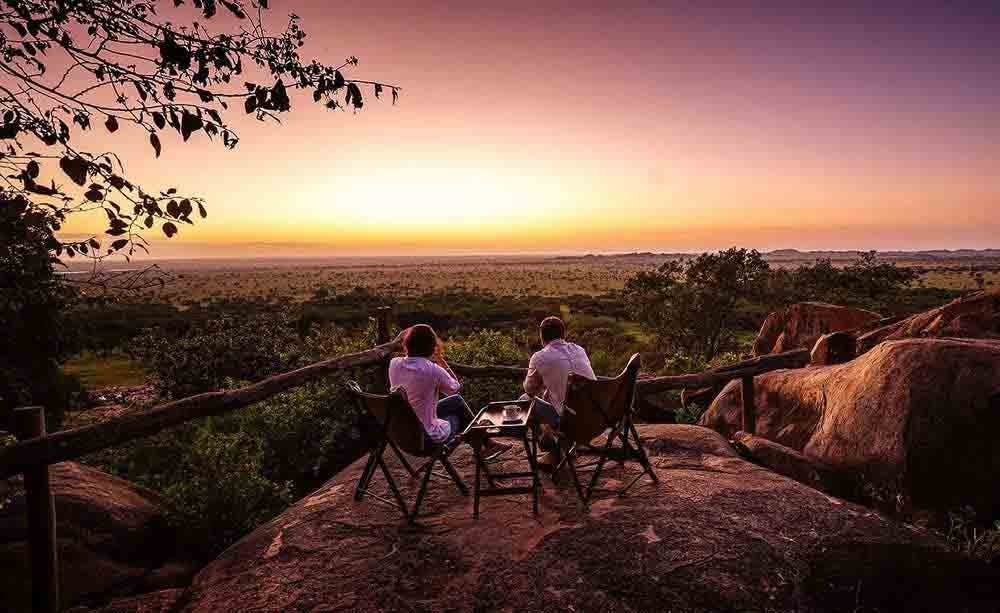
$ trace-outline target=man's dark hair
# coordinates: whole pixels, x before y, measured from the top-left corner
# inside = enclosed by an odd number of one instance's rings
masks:
[[[424,324],[418,324],[411,327],[408,331],[403,341],[407,356],[412,357],[423,357],[428,358],[433,355],[439,339],[431,326]]]
[[[540,335],[543,342],[547,343],[553,340],[561,338],[565,335],[565,326],[562,320],[554,316],[544,318],[540,325]]]

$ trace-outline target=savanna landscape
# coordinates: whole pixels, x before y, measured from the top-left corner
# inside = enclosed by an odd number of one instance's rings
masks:
[[[996,244],[995,88],[980,86],[999,60],[996,14],[969,6],[796,3],[718,8],[683,3],[559,6],[332,5],[305,1],[9,0],[0,4],[0,329],[0,609],[14,611],[994,611],[1000,609],[1000,453],[993,440],[1000,423],[1000,245]],[[598,73],[615,102],[565,98]],[[436,373],[428,410],[411,372]],[[470,414],[447,414],[457,393]]]

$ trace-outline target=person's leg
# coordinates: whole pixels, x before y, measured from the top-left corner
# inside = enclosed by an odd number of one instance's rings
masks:
[[[474,416],[471,410],[462,396],[456,394],[442,399],[437,403],[437,414],[439,418],[449,421],[453,428],[453,434],[462,433],[472,421]]]
[[[535,396],[532,412],[532,423],[538,442],[538,446],[545,452],[538,457],[538,466],[545,471],[559,462],[558,447],[555,436],[559,426],[560,416],[553,404]],[[521,399],[529,399],[526,394]]]
[[[560,419],[560,415],[554,406],[550,403],[539,398],[535,398],[532,413],[535,419],[542,423],[546,423],[554,429],[558,429]]]

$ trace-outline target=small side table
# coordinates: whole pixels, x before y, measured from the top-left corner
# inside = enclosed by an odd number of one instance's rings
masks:
[[[534,403],[533,399],[514,401],[488,403],[477,415],[465,432],[465,438],[472,445],[476,466],[474,497],[474,518],[479,519],[480,496],[500,496],[505,495],[532,494],[533,513],[537,515],[539,511],[539,494],[541,487],[536,459],[537,445],[529,424]],[[483,458],[482,449],[486,442],[494,438],[518,439],[523,443],[530,467],[529,471],[498,473],[491,473]],[[533,483],[529,486],[499,486],[496,481],[531,477]],[[504,407],[514,405],[519,408],[518,420],[514,421],[504,421]],[[488,487],[483,488],[481,474],[485,476]]]

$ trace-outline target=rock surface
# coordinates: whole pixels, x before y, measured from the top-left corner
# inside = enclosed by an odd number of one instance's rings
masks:
[[[369,499],[355,503],[351,495],[365,461],[359,461],[271,522],[240,541],[200,572],[180,603],[184,611],[704,611],[733,610],[816,611],[924,609],[939,604],[942,609],[993,610],[1000,599],[999,571],[949,552],[940,539],[911,526],[896,523],[868,509],[826,495],[739,458],[718,434],[697,426],[655,425],[639,427],[660,478],[658,486],[643,480],[625,497],[599,497],[585,510],[569,485],[555,486],[546,478],[541,514],[534,518],[527,496],[484,498],[480,520],[472,519],[471,502],[446,481],[432,482],[420,527],[408,527],[396,510]],[[453,456],[460,474],[471,475],[469,453],[463,447]],[[393,457],[389,464],[410,497],[414,487]],[[611,486],[626,478],[613,464]],[[505,462],[521,465],[525,459],[512,451]]]
[[[834,470],[822,463],[808,457],[797,451],[764,438],[738,430],[733,436],[733,443],[745,457],[782,475],[824,492],[839,492],[845,489]]]
[[[904,510],[910,507],[945,510],[971,504],[989,517],[1000,511],[1000,489],[995,487],[996,474],[1000,474],[1000,446],[995,443],[996,432],[1000,432],[1000,342],[951,339],[913,339],[885,342],[852,361],[840,365],[770,372],[755,379],[756,433],[830,466],[856,484],[862,498],[893,504]],[[698,422],[729,436],[741,428],[740,388],[737,382],[727,385]]]
[[[867,310],[816,302],[804,302],[791,305],[768,315],[753,344],[753,354],[757,356],[803,348],[811,350],[819,337],[829,333],[856,329],[879,320],[881,316],[876,313]]]
[[[84,602],[100,602],[115,594],[136,593],[185,583],[196,569],[192,565],[168,560],[175,552],[174,533],[167,525],[162,506],[155,495],[123,480],[86,466],[71,462],[66,462],[50,467],[50,480],[55,501],[61,578],[61,595],[64,607]],[[0,575],[0,593],[4,593],[4,604],[14,611],[30,609],[30,572],[27,564],[26,517],[24,496],[22,491],[0,513],[0,566],[5,570]]]
[[[856,357],[856,337],[849,332],[842,331],[823,335],[817,340],[810,353],[810,364],[814,366],[833,365],[848,362]]]
[[[995,339],[1000,339],[1000,289],[985,291],[978,291],[953,301],[941,307],[917,314],[896,323],[878,328],[861,335],[857,342],[859,354],[868,351],[883,341],[925,337],[949,337]]]

